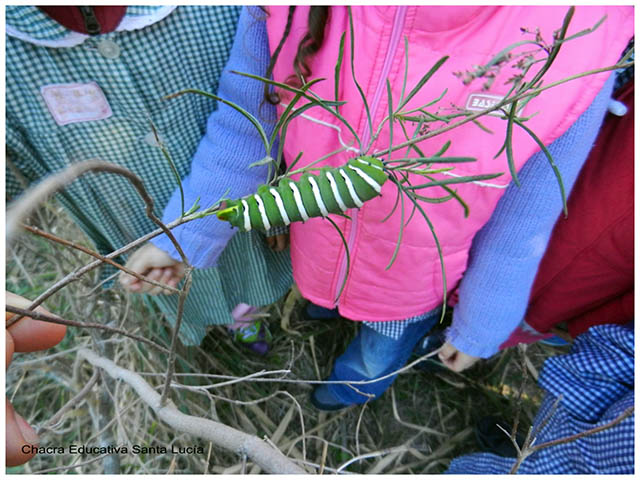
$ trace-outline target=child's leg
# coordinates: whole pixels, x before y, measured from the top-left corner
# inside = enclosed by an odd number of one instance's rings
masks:
[[[417,342],[435,325],[439,317],[439,309],[424,316],[421,320],[407,324],[403,331],[397,339],[382,334],[367,325],[362,325],[357,335],[347,348],[344,354],[336,359],[332,372],[328,380],[353,380],[357,381],[370,380],[384,376],[404,366]],[[345,406],[365,402],[370,398],[357,392],[346,384],[328,384],[317,388],[314,394],[316,406],[322,407],[323,399],[335,404]],[[379,397],[395,380],[396,374],[377,382],[357,385],[352,385],[361,392],[373,395],[371,399]]]

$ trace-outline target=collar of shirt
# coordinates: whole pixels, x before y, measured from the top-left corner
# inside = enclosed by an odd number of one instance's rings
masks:
[[[8,36],[14,37],[26,42],[41,46],[56,48],[73,47],[81,44],[91,36],[70,30],[54,20],[36,6],[6,6],[6,32]],[[176,6],[129,6],[124,17],[115,30],[117,32],[139,30],[162,20],[175,10]]]

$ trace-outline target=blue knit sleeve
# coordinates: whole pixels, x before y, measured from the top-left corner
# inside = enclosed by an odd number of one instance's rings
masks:
[[[249,165],[265,157],[265,147],[255,128],[246,118],[231,107],[219,102],[218,109],[209,116],[205,133],[192,160],[191,171],[183,180],[185,199],[185,209],[190,208],[199,196],[201,209],[209,207],[225,195],[229,198],[238,198],[256,190],[257,186],[267,180],[267,166],[248,168]],[[259,119],[269,137],[272,133],[276,118],[275,106],[263,101],[263,83],[230,72],[234,70],[264,76],[270,58],[264,13],[258,7],[245,7],[241,13],[236,34],[228,62],[220,78],[218,96],[241,106]],[[207,268],[215,265],[218,257],[236,230],[214,216],[195,220],[175,228],[173,232],[191,263],[198,268]],[[162,222],[169,223],[181,215],[180,191],[176,189],[164,210]],[[175,259],[180,259],[174,246],[164,234],[151,241],[157,246],[166,251]]]
[[[528,160],[519,173],[521,186],[510,185],[501,199],[488,223],[475,235],[470,252],[469,264],[459,287],[459,302],[454,311],[452,324],[447,333],[447,340],[460,351],[472,356],[486,358],[496,353],[499,347],[523,319],[536,273],[555,224],[562,210],[560,191],[553,171],[543,153],[539,151]],[[548,147],[559,168],[568,195],[593,145],[605,114],[611,95],[615,74],[611,76],[592,104],[568,130]]]

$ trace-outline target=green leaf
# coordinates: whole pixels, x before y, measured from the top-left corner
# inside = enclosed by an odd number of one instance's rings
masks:
[[[342,65],[344,53],[344,47],[346,31],[341,36],[339,48],[339,53],[334,73],[335,85],[334,84],[335,94],[335,100],[338,101],[339,88],[340,72]],[[336,112],[338,112],[338,104],[335,107]]]
[[[414,196],[418,199],[425,202],[437,204],[444,203],[454,198],[454,196],[450,194],[442,197],[427,197],[419,195],[414,192]],[[466,214],[465,217],[467,216]]]
[[[277,82],[266,78],[251,74],[242,72],[232,71],[233,73],[250,78],[252,78],[294,93],[303,92],[302,96],[314,104],[312,106],[317,105],[330,113],[343,123],[355,138],[362,150],[361,140],[351,125],[346,120],[343,116],[330,107],[338,106],[347,103],[343,101],[328,101],[320,98],[309,90],[309,93],[305,92],[302,90],[283,83]]]
[[[271,163],[275,161],[274,160],[271,156],[267,156],[262,159],[252,163],[248,166],[248,168],[252,168],[258,166],[266,165]]]
[[[398,205],[400,201],[401,192],[402,192],[399,188],[397,191],[396,199],[393,206],[391,210],[381,221],[381,223],[383,223],[389,219],[393,214],[397,208]],[[389,174],[393,176],[393,173]]]
[[[370,111],[368,103],[363,91],[361,87],[357,81],[355,73],[354,60],[354,48],[355,40],[352,14],[350,5],[348,8],[349,18],[350,40],[350,52],[351,56],[350,60],[351,64],[351,71],[353,80],[358,90],[363,102],[365,109],[367,117],[369,132],[373,134],[372,120]]]
[[[344,236],[342,232],[336,223],[329,217],[323,217],[330,222],[337,231],[345,248],[346,258],[347,265],[346,266],[345,276],[342,283],[341,287],[334,302],[337,303],[346,285],[346,282],[349,274],[350,268],[350,255],[348,245]]]
[[[435,155],[434,153],[434,157],[439,157],[443,155],[449,148],[451,144],[451,142],[452,141],[448,140],[447,141]]]
[[[538,145],[544,153],[548,160],[553,170],[559,185],[563,206],[563,210],[565,217],[568,216],[568,212],[566,198],[566,194],[561,174],[551,154],[547,148],[544,144],[534,132],[521,122],[517,119],[514,119],[515,123],[527,132]]]
[[[269,142],[268,142],[266,133],[257,119],[250,113],[235,103],[225,100],[213,94],[196,89],[186,89],[164,97],[167,99],[171,99],[187,93],[193,93],[206,96],[224,104],[229,106],[240,113],[252,123],[256,129],[264,145],[266,155],[270,154]]]
[[[163,155],[169,164],[175,179],[178,185],[180,193],[181,203],[181,217],[185,216],[184,196],[184,192],[182,184],[182,180],[175,164],[168,150],[161,140],[159,136],[156,128],[153,122],[150,121],[151,128],[155,138],[156,142],[160,149]]]
[[[282,156],[287,132],[288,124],[295,118],[316,105],[312,103],[309,103],[297,109],[290,114],[287,118],[283,124],[281,128],[280,141],[278,147],[278,151],[276,159],[276,164],[280,165],[282,161]]]
[[[288,171],[292,169],[298,162],[303,154],[302,150],[301,152],[298,153],[298,154],[294,160],[290,165],[287,170]]]
[[[322,79],[315,79],[305,84],[305,85],[300,88],[301,91],[297,93],[292,100],[287,106],[278,120],[275,127],[269,142],[269,152],[270,152],[276,139],[279,132],[287,117],[291,111],[295,106],[299,100],[310,87]]]
[[[408,49],[409,49],[407,36],[405,34],[404,39],[404,47],[405,45],[404,54],[405,58],[404,73],[403,80],[399,102],[400,103],[403,101],[408,77],[408,62],[409,64],[408,55]],[[400,109],[398,108],[395,110],[397,111]]]
[[[200,197],[201,196],[198,196],[195,201],[191,208],[186,212],[185,213],[183,216],[187,216],[192,214],[196,212],[196,211],[200,209],[200,203],[199,205]]]
[[[515,166],[515,162],[513,156],[513,125],[515,117],[515,113],[517,109],[517,101],[513,102],[509,111],[509,116],[507,126],[506,137],[505,141],[506,151],[507,158],[510,171],[512,178],[515,184],[519,187],[520,183],[517,174],[517,170]]]
[[[523,88],[523,90],[527,90],[541,79],[551,66],[558,54],[562,45],[567,32],[567,30],[575,11],[575,7],[571,6],[567,12],[563,20],[563,24],[560,30],[558,37],[555,41],[551,52],[545,63],[531,81],[526,84]]]
[[[436,156],[428,157],[411,157],[406,159],[400,160],[394,160],[386,162],[391,163],[408,161],[409,162],[421,164],[440,163],[464,163],[475,162],[477,159],[473,157],[442,157],[436,154]]]
[[[421,214],[427,223],[434,239],[436,245],[441,267],[441,270],[443,282],[443,308],[440,320],[441,323],[443,321],[446,308],[447,294],[447,285],[446,274],[443,255],[441,246],[434,227],[429,218],[424,210],[419,204],[417,200],[411,195],[408,195],[408,197]]]
[[[604,15],[593,27],[586,29],[583,30],[561,40],[560,42],[563,43],[583,36],[589,34],[593,32],[602,25],[603,22],[607,19],[607,15]]]
[[[404,207],[404,195],[400,192],[400,227],[397,241],[391,258],[389,262],[385,268],[385,270],[389,270],[395,261],[397,257],[402,241],[405,224],[404,220],[405,216]]]
[[[428,183],[409,187],[406,187],[407,190],[416,190],[433,187],[452,184],[460,184],[493,179],[503,175],[503,173],[498,173],[494,174],[486,174],[467,176],[463,176],[432,181]]]
[[[393,118],[393,108],[391,86],[388,78],[387,77],[386,82],[388,101],[388,107],[389,129],[389,151],[388,158],[390,161],[392,152],[393,140],[393,127],[394,123]]]
[[[420,90],[424,85],[442,65],[449,57],[445,56],[436,62],[432,67],[420,80],[405,99],[402,100],[396,111],[398,111],[404,107]]]

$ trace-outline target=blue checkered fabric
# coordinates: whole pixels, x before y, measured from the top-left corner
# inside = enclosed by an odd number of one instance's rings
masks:
[[[141,177],[155,204],[159,218],[177,184],[169,165],[154,142],[150,122],[154,124],[172,156],[182,179],[188,173],[193,155],[205,131],[207,118],[216,107],[215,101],[198,95],[188,95],[168,101],[162,99],[166,95],[189,87],[216,93],[220,74],[227,61],[239,18],[241,6],[180,6],[162,18],[158,13],[168,9],[163,6],[129,6],[124,19],[143,20],[145,16],[157,19],[142,28],[114,32],[86,38],[75,46],[43,47],[32,40],[52,42],[69,37],[73,34],[33,6],[7,6],[6,11],[6,147],[7,155],[6,186],[7,202],[21,193],[24,184],[32,184],[72,163],[90,159],[101,159],[127,167]],[[199,344],[209,326],[234,323],[230,312],[239,302],[259,306],[272,303],[284,294],[291,285],[289,252],[277,254],[268,249],[260,232],[233,236],[215,268],[196,270],[190,294],[186,303],[181,338],[185,344]],[[102,254],[108,253],[157,228],[144,214],[144,204],[127,181],[114,174],[84,175],[56,196]],[[97,82],[114,114],[107,119],[58,125],[46,105],[40,90],[44,85]],[[151,299],[172,322],[175,316],[177,297],[162,295]],[[104,58],[98,46],[105,40],[113,41],[120,49],[117,58]]]
[[[634,404],[634,333],[630,328],[614,325],[599,325],[575,339],[570,354],[551,358],[546,361],[538,383],[548,392],[535,419],[533,428],[537,431],[551,413],[550,419],[537,435],[534,445],[570,436],[609,423]],[[519,474],[632,474],[634,470],[634,414],[613,427],[568,443],[542,449],[524,460],[518,471]],[[493,474],[508,473],[515,462],[515,458],[508,458],[486,453],[479,453],[460,457],[454,460],[446,474]],[[562,399],[554,413],[552,408],[558,398]]]
[[[376,322],[364,321],[363,324],[380,334],[391,338],[395,340],[399,339],[404,331],[410,324],[415,323],[433,315],[433,310],[424,314],[408,318],[409,319],[390,321],[378,321]],[[440,308],[436,309],[440,311]]]

